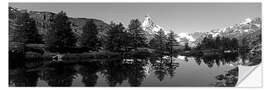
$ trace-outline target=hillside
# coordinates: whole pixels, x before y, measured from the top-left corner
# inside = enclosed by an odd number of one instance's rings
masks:
[[[56,13],[49,12],[33,11],[29,11],[17,9],[18,8],[9,7],[9,25],[10,31],[8,32],[12,32],[17,28],[13,27],[17,25],[14,22],[16,18],[16,16],[22,13],[23,12],[28,12],[30,14],[30,18],[32,18],[36,21],[36,25],[39,32],[43,37],[45,36],[48,30],[51,26],[50,26],[53,21],[54,16],[55,18]],[[81,37],[80,36],[82,32],[82,28],[85,24],[88,21],[93,20],[96,25],[97,25],[99,32],[99,37],[102,38],[106,36],[105,32],[108,31],[109,27],[109,25],[103,21],[102,20],[87,18],[77,18],[69,17],[69,19],[71,23],[71,27],[73,31],[77,36],[77,37]],[[9,34],[10,38],[14,35]]]

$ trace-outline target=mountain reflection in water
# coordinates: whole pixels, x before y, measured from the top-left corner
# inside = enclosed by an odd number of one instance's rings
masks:
[[[88,87],[95,86],[235,86],[238,80],[238,69],[237,65],[250,65],[251,61],[243,58],[237,54],[226,54],[228,55],[206,56],[195,56],[191,57],[183,56],[170,57],[166,56],[162,57],[149,57],[145,59],[123,59],[101,60],[89,60],[89,62],[50,62],[35,60],[37,62],[25,62],[24,67],[9,68],[9,86],[25,86],[29,87],[34,86],[57,86],[61,87],[72,86],[84,86]]]

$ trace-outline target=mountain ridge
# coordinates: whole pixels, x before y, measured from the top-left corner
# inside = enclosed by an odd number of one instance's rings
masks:
[[[240,39],[242,39],[244,36],[254,32],[258,30],[261,30],[261,18],[257,17],[253,18],[248,18],[238,24],[234,24],[220,29],[213,29],[206,32],[201,32],[185,33],[177,33],[178,37],[177,36],[177,41],[180,42],[181,45],[184,45],[185,43],[189,43],[189,46],[194,47],[205,37],[209,35],[210,35],[213,37],[219,36],[224,37],[234,37]],[[166,33],[170,32],[160,26],[155,24],[149,15],[147,15],[144,20],[142,24],[143,29],[151,34],[154,34],[159,30],[161,29]]]

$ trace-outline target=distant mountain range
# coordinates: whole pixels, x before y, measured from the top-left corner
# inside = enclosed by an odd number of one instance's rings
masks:
[[[252,19],[248,18],[241,22],[242,23],[232,25],[224,28],[211,30],[208,32],[202,32],[184,33],[180,33],[176,34],[178,35],[177,39],[182,45],[185,43],[189,43],[190,46],[193,47],[197,45],[198,43],[202,41],[204,37],[210,35],[213,37],[219,36],[224,37],[236,38],[241,40],[242,39],[248,35],[250,35],[255,32],[257,31],[261,31],[261,18],[254,18]],[[165,33],[166,33],[170,32],[160,26],[155,24],[152,19],[148,16],[146,16],[142,24],[143,29],[148,32],[152,34],[153,34],[160,30],[161,29],[165,31]]]

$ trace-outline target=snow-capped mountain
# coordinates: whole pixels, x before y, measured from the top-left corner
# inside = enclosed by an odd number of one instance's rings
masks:
[[[142,26],[143,30],[144,30],[150,34],[151,34],[150,36],[155,34],[157,32],[162,29],[165,33],[166,34],[170,33],[169,32],[169,31],[158,25],[154,23],[150,16],[146,15],[144,20],[142,24]],[[178,41],[178,42],[186,40],[184,41],[195,41],[195,39],[186,33],[181,33],[176,35],[178,35],[178,36],[176,40]]]
[[[193,37],[186,33],[181,33],[177,35],[180,37],[176,39],[180,39],[177,41],[181,41],[181,38],[185,38],[189,41],[195,41],[195,39]]]
[[[161,29],[163,29],[165,33],[166,32],[168,31],[165,31],[163,27],[160,26],[155,24],[152,20],[150,16],[146,15],[148,16],[145,16],[145,18],[142,24],[142,28],[146,31],[151,33],[152,34],[156,33],[157,32]]]
[[[250,19],[252,18],[248,18],[238,24],[230,25],[230,26],[219,29],[215,29],[208,32],[202,32],[199,34],[191,33],[190,35],[196,39],[195,43],[197,43],[201,42],[201,39],[202,41],[204,37],[208,35],[212,35],[212,37],[220,36],[223,37],[236,38],[241,39],[246,36],[251,34],[259,30],[261,30],[261,18],[256,18]],[[197,36],[199,35],[200,37]]]
[[[220,36],[231,37],[239,37],[245,34],[251,33],[256,31],[257,30],[261,30],[261,18],[256,18],[252,19],[248,18],[246,19],[240,23],[239,24],[235,24],[221,29],[211,30],[210,32],[214,38],[215,37],[218,35]]]
[[[177,40],[181,44],[189,43],[190,46],[196,46],[205,36],[212,35],[212,37],[220,36],[229,37],[234,38],[232,37],[239,38],[240,38],[244,36],[254,32],[258,30],[261,30],[261,18],[257,18],[251,19],[252,18],[248,18],[238,24],[236,24],[223,28],[219,29],[215,29],[208,32],[203,32],[185,33],[180,33],[176,35],[178,35]],[[143,29],[153,35],[154,34],[161,29],[164,30],[165,34],[166,33],[170,32],[160,26],[155,24],[151,18],[147,15],[144,20],[142,24]]]

